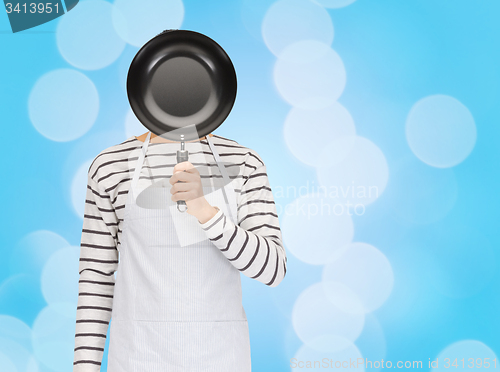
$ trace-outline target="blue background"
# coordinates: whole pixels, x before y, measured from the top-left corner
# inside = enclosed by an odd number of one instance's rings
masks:
[[[460,340],[478,340],[500,356],[500,242],[497,213],[500,208],[499,184],[500,52],[498,45],[500,30],[498,1],[359,0],[345,8],[327,9],[336,30],[332,47],[342,59],[348,80],[339,101],[353,116],[357,134],[372,141],[384,154],[390,172],[387,187],[378,200],[368,206],[365,215],[353,217],[355,229],[354,241],[372,244],[387,257],[394,273],[394,287],[387,301],[372,313],[383,331],[383,338],[371,338],[363,333],[357,345],[363,355],[382,355],[376,350],[382,340],[385,348],[384,359],[394,361],[421,360],[426,370],[428,358],[434,359],[446,347]],[[131,134],[125,131],[125,115],[129,107],[124,84],[127,68],[138,48],[127,43],[117,60],[102,69],[87,70],[72,66],[60,54],[55,39],[58,19],[17,35],[10,32],[7,14],[0,15],[0,114],[3,138],[2,155],[2,196],[0,282],[0,350],[18,366],[17,353],[9,353],[16,341],[35,355],[29,342],[9,333],[20,329],[13,316],[31,327],[47,303],[42,294],[40,272],[52,253],[64,247],[48,246],[41,242],[45,253],[36,258],[19,256],[27,235],[43,229],[56,234],[78,248],[83,218],[75,212],[74,203],[83,207],[85,183],[78,183],[79,199],[72,194],[72,185],[77,169],[108,147],[123,141],[131,135],[141,135],[147,129],[138,127]],[[230,116],[214,133],[234,140],[257,151],[266,164],[271,187],[301,186],[318,180],[315,168],[300,162],[288,149],[283,132],[284,121],[292,106],[280,96],[273,82],[273,69],[277,59],[266,46],[260,31],[262,20],[273,1],[206,1],[184,0],[185,13],[181,28],[201,32],[217,41],[231,58],[238,74],[238,96]],[[276,299],[285,301],[289,310],[301,290],[321,280],[322,265],[308,265],[288,251],[288,271],[283,283],[271,289],[243,276],[244,304],[249,322],[252,347],[252,364],[255,371],[290,371],[290,360],[303,343],[294,331],[289,312],[284,314],[276,304]],[[405,121],[412,106],[420,99],[435,94],[450,95],[463,103],[473,115],[477,131],[477,140],[473,150],[464,161],[446,170],[430,167],[419,161],[412,152],[405,137]],[[99,113],[91,128],[73,141],[54,141],[44,136],[33,126],[28,113],[28,99],[37,79],[46,72],[66,67],[82,72],[95,84],[99,95]],[[404,181],[391,172],[399,166],[401,159],[413,162],[431,191],[443,172],[452,172],[457,186],[454,206],[439,220],[426,223],[403,222],[397,215],[398,188]],[[471,294],[448,296],[435,286],[435,276],[429,274],[429,257],[438,257],[437,262],[449,269],[451,280],[466,280],[481,274],[485,267],[494,274]],[[454,257],[462,251],[471,252],[489,246],[489,262],[468,262]],[[69,325],[60,340],[66,340],[64,359],[72,363],[72,330]],[[293,197],[276,197],[276,203],[284,207]],[[54,371],[40,362],[39,370]],[[69,274],[67,280],[78,281],[77,276]],[[78,256],[71,262],[76,272]],[[414,195],[409,193],[405,197],[409,204]],[[24,259],[33,262],[22,267]],[[102,371],[107,370],[104,355]]]

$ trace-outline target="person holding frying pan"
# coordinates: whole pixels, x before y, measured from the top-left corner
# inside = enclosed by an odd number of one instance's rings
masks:
[[[149,41],[137,54],[131,65],[127,84],[132,110],[150,131],[138,137],[133,136],[97,155],[89,167],[79,269],[80,274],[73,372],[100,371],[108,325],[110,329],[108,363],[108,372],[157,372],[162,371],[251,372],[250,343],[247,318],[242,303],[240,273],[271,287],[277,286],[285,277],[287,260],[275,205],[264,162],[257,152],[233,140],[211,133],[225,120],[234,102],[236,85],[234,69],[227,55],[212,39],[193,31],[167,30]],[[193,98],[191,86],[197,86],[199,94]],[[164,93],[170,86],[177,98]],[[200,64],[209,73],[207,78],[200,69]],[[187,208],[184,212],[178,207],[183,203]],[[178,156],[189,154],[189,159]]]

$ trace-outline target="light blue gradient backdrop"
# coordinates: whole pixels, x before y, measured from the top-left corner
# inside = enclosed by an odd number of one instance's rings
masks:
[[[388,185],[380,198],[368,206],[364,215],[354,217],[354,241],[372,244],[388,258],[394,272],[394,287],[388,300],[373,313],[380,325],[386,345],[385,361],[421,360],[426,370],[428,358],[434,359],[446,347],[460,340],[479,340],[500,356],[500,276],[499,197],[500,131],[500,22],[500,1],[442,0],[358,0],[345,8],[327,9],[336,30],[332,46],[345,64],[347,82],[339,102],[347,108],[354,119],[357,134],[372,141],[384,153],[389,169]],[[16,317],[31,327],[46,304],[41,291],[40,275],[19,277],[11,257],[27,235],[38,230],[52,231],[77,248],[81,235],[82,220],[73,206],[76,191],[83,208],[85,184],[81,182],[73,186],[77,170],[103,150],[126,139],[125,116],[129,107],[124,84],[128,65],[138,49],[128,44],[118,59],[107,67],[90,71],[76,68],[62,58],[56,44],[55,31],[60,18],[27,32],[11,35],[7,15],[0,15],[0,116],[2,126],[2,190],[3,200],[0,272],[0,314]],[[315,168],[304,164],[292,155],[285,142],[283,126],[291,107],[280,95],[274,84],[273,73],[276,58],[266,46],[261,35],[262,20],[273,1],[206,1],[184,0],[185,13],[181,28],[201,32],[217,41],[231,57],[238,75],[238,96],[230,116],[214,133],[234,140],[258,152],[265,162],[273,191],[290,186],[299,187],[318,183]],[[244,303],[250,327],[253,371],[290,371],[289,361],[302,344],[293,329],[290,314],[295,298],[308,286],[321,280],[322,266],[305,264],[288,251],[288,275],[277,288],[269,288],[243,277]],[[411,108],[419,99],[436,94],[453,96],[469,109],[475,121],[478,136],[473,151],[463,162],[446,170],[430,167],[421,162],[411,151],[405,136],[405,122]],[[61,68],[74,69],[86,75],[96,86],[99,97],[99,111],[95,123],[87,133],[71,142],[50,141],[35,129],[28,114],[28,98],[37,79],[47,72]],[[407,182],[394,172],[401,164],[413,164],[430,189],[444,172],[451,172],[456,181],[456,200],[448,213],[436,222],[416,224],[402,221],[397,212],[401,201],[411,202],[419,186],[414,184],[401,196],[401,185]],[[494,266],[494,275],[472,295],[452,297],[444,295],[433,283],[436,262],[442,264],[451,279],[471,280],[490,264]],[[494,254],[490,263],[461,260],[454,255],[481,249],[488,244]],[[377,355],[378,336],[363,334],[357,344],[363,356]],[[10,317],[0,322],[0,352],[9,353],[1,346],[16,338],[8,335]],[[282,209],[294,199],[294,195],[275,196],[275,201]],[[422,203],[413,212],[425,214],[429,205]],[[316,135],[303,128],[303,137]],[[48,256],[34,261],[42,266]],[[142,128],[132,134],[139,135],[147,131]],[[275,301],[284,301],[281,310]],[[40,370],[53,371],[42,364]],[[446,188],[439,198],[449,195]],[[70,355],[73,344],[65,349]]]

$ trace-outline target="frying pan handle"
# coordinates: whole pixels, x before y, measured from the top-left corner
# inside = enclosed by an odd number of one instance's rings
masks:
[[[177,153],[177,163],[183,162],[188,160],[188,151],[186,150],[178,150]],[[180,200],[178,201],[177,202],[177,209],[181,212],[186,212],[187,210],[187,206],[185,201],[184,200]],[[179,209],[182,205],[184,208],[184,210]]]

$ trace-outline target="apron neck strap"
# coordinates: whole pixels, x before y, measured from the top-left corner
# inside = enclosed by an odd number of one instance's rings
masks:
[[[208,135],[207,137],[207,141],[214,156],[216,162],[218,166],[224,180],[224,185],[228,185],[230,183],[230,179],[223,164],[217,151],[212,141]]]
[[[238,221],[236,220],[232,210],[237,211],[236,201],[232,198],[228,198],[226,192],[226,187],[230,187],[231,180],[230,179],[218,153],[209,134],[206,138],[214,157],[223,178],[223,186],[222,190],[226,203],[229,207],[230,218],[236,225]]]
[[[149,132],[141,148],[141,151],[139,156],[137,162],[132,180],[130,189],[135,201],[135,196],[134,191],[136,187],[140,174],[148,147],[150,141],[151,133],[152,132]]]

